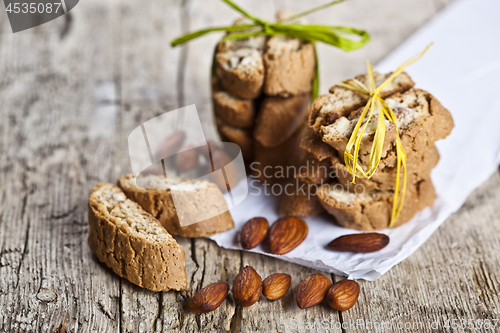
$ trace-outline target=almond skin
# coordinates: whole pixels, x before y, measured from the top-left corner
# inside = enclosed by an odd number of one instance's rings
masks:
[[[183,148],[184,150],[180,152],[178,152],[175,156],[175,163],[177,168],[181,171],[185,171],[189,170],[197,165],[198,161],[198,152],[197,148],[196,148],[191,145],[188,145]]]
[[[240,236],[240,240],[241,244],[244,249],[251,249],[256,247],[263,242],[268,233],[269,225],[267,219],[260,217],[255,217],[246,222],[242,229]]]
[[[280,255],[288,253],[300,245],[307,236],[308,232],[308,227],[305,221],[299,217],[291,216],[286,216],[278,219],[272,226],[269,232],[269,237],[268,237],[271,253]]]
[[[209,285],[198,291],[188,302],[188,306],[191,311],[198,313],[205,313],[210,312],[218,308],[222,303],[225,299],[227,295],[229,287],[227,283],[223,282],[217,282]]]
[[[235,303],[243,307],[248,307],[252,305],[257,302],[260,297],[262,293],[262,280],[259,274],[250,266],[246,266],[245,268],[241,270],[235,278],[232,289],[233,291],[233,298]]]
[[[360,291],[360,287],[358,283],[352,280],[345,279],[338,282],[332,285],[328,291],[327,297],[327,301],[330,306],[334,309],[340,311],[345,311],[353,307],[356,303],[358,299]]]
[[[378,233],[370,232],[372,233],[364,233],[345,235],[337,238],[328,244],[328,247],[333,250],[342,252],[346,252],[365,253],[378,251],[382,249],[387,246],[389,242],[389,238],[387,235]]]
[[[324,275],[320,274],[312,274],[302,281],[299,286],[297,290],[296,299],[297,304],[299,308],[303,309],[311,307],[320,303],[327,297],[327,293],[329,289],[332,285],[332,281]]]
[[[263,295],[270,300],[275,300],[279,299],[284,296],[289,289],[291,284],[291,276],[287,274],[283,273],[276,273],[267,277],[263,282]]]

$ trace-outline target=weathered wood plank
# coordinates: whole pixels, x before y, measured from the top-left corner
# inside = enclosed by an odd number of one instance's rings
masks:
[[[88,45],[69,43],[59,33],[64,25],[64,20],[57,20],[47,25],[48,33],[41,27],[31,32],[17,35],[2,35],[2,63],[3,69],[1,96],[3,119],[10,119],[10,125],[2,126],[2,153],[5,170],[2,174],[2,221],[0,228],[2,255],[1,275],[2,279],[1,295],[2,313],[2,331],[51,331],[64,325],[69,330],[118,331],[119,308],[117,303],[119,280],[110,275],[108,270],[97,265],[87,245],[86,200],[90,187],[100,178],[105,179],[112,165],[106,157],[110,155],[110,147],[88,138],[93,102],[93,89],[89,84],[97,79],[96,74],[104,77],[112,66],[104,61],[92,64],[93,56],[98,52],[111,53],[102,47],[109,35],[101,29],[106,27],[105,19],[102,26],[85,25],[86,16],[93,16],[98,22],[107,8],[83,8],[73,16],[75,34],[84,40],[95,41]],[[78,74],[80,60],[82,66],[94,66],[95,72],[87,72],[85,81]],[[16,206],[22,211],[16,215]]]

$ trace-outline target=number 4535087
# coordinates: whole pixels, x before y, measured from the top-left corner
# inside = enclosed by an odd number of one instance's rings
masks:
[[[31,14],[38,13],[57,13],[61,6],[61,3],[9,3],[6,9],[7,13],[33,13]]]

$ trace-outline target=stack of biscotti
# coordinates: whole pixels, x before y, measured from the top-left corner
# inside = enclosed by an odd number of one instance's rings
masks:
[[[187,237],[202,237],[234,228],[234,223],[228,211],[227,205],[218,186],[207,181],[193,181],[176,178],[165,179],[163,176],[149,175],[137,179],[132,175],[126,175],[118,179],[119,188],[112,184],[100,183],[95,186],[89,198],[89,246],[99,260],[108,266],[117,274],[135,284],[154,291],[185,290],[187,282],[184,250],[171,235],[179,235]],[[170,188],[173,184],[181,189],[181,196],[187,198],[190,205],[196,205],[203,215],[207,211],[224,212],[199,222],[185,226],[181,226]],[[200,197],[204,198],[203,202],[192,200]]]
[[[282,36],[263,37],[259,36],[245,39],[221,41],[217,48],[215,58],[215,74],[212,86],[212,93],[217,126],[222,140],[238,144],[242,150],[243,157],[257,178],[271,182],[279,181],[281,177],[275,177],[276,172],[282,167],[296,165],[302,160],[304,153],[299,147],[302,133],[306,126],[315,66],[315,56],[313,44]],[[283,14],[277,18],[282,20],[287,14]]]
[[[352,177],[344,163],[344,154],[347,144],[368,100],[368,96],[337,85],[331,88],[328,94],[318,97],[313,103],[309,116],[309,125],[302,138],[301,146],[320,163],[328,164],[334,176],[332,181],[319,187],[317,194],[319,201],[341,226],[361,230],[378,230],[388,227],[391,219],[392,204],[397,174],[397,156],[395,146],[396,132],[394,123],[385,120],[386,132],[380,163],[376,172],[370,179],[356,177],[356,184],[351,183]],[[429,176],[439,160],[439,154],[435,146],[435,142],[448,136],[454,126],[450,113],[428,92],[414,88],[414,83],[406,73],[402,73],[381,91],[381,96],[396,115],[397,125],[403,148],[407,156],[407,188],[402,211],[394,226],[398,226],[411,220],[417,212],[433,204],[435,197],[435,191]],[[377,109],[374,114],[363,135],[358,156],[358,164],[366,170],[373,142],[378,116]],[[374,73],[376,87],[385,81],[392,73],[385,75]],[[362,75],[355,78],[369,87],[368,75]]]

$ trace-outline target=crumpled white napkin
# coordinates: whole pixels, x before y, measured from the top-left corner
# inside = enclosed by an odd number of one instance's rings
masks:
[[[375,68],[380,72],[388,72],[394,70],[407,59],[423,50],[431,42],[435,43],[425,56],[407,70],[418,87],[430,92],[451,112],[456,126],[449,137],[436,143],[442,159],[431,175],[438,197],[433,206],[422,211],[410,222],[400,227],[382,231],[391,237],[390,244],[381,251],[365,254],[339,253],[324,248],[330,241],[341,235],[356,232],[333,224],[326,215],[307,218],[309,233],[305,241],[298,247],[287,254],[278,256],[267,253],[260,246],[250,251],[277,257],[284,260],[334,273],[373,281],[410,255],[454,212],[459,209],[471,192],[487,179],[498,167],[500,158],[500,40],[494,32],[500,33],[500,2],[488,0],[460,0],[453,3],[412,36]],[[222,248],[241,249],[238,238],[239,232],[246,221],[255,216],[265,216],[272,224],[279,216],[277,198],[263,194],[257,195],[258,189],[249,187],[249,196],[240,205],[230,210],[236,225],[233,230],[210,237]]]

